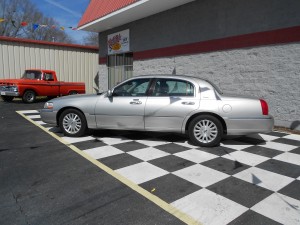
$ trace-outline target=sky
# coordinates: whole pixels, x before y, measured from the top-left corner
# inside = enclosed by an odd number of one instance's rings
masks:
[[[67,29],[67,27],[77,27],[80,20],[90,1],[91,0],[30,0],[37,8],[40,11],[44,14],[44,16],[50,17],[54,19],[62,26],[66,27],[65,32],[69,34],[78,44],[83,44],[83,38],[87,32],[83,31],[74,31],[70,29]]]

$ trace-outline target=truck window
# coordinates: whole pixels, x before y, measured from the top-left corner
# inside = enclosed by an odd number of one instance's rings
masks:
[[[42,73],[39,71],[31,71],[27,70],[29,71],[25,71],[22,77],[24,79],[29,79],[40,80],[41,78]]]
[[[47,81],[54,81],[53,74],[49,73],[44,73],[44,80]]]

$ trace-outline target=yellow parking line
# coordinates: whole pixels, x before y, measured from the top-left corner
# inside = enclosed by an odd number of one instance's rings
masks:
[[[40,128],[47,133],[68,147],[78,154],[80,155],[104,171],[132,189],[140,194],[160,207],[172,215],[176,217],[187,224],[195,225],[199,225],[203,224],[201,223],[185,213],[182,212],[176,208],[159,198],[141,187],[128,179],[124,177],[92,157],[82,151],[75,146],[69,143],[55,134],[51,132],[45,128],[41,125],[36,123],[32,120],[24,115],[21,111],[17,111],[17,113],[33,124]]]

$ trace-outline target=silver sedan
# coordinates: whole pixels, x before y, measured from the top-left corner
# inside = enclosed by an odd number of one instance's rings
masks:
[[[76,137],[84,135],[88,129],[106,129],[152,131],[186,133],[194,144],[201,146],[214,146],[218,145],[224,135],[242,135],[260,132],[268,132],[272,131],[274,123],[273,117],[269,115],[267,102],[261,99],[224,96],[221,92],[214,84],[206,80],[188,76],[170,75],[148,75],[131,78],[102,94],[69,96],[53,99],[45,103],[44,109],[41,110],[41,117],[44,122],[59,126],[66,136]]]

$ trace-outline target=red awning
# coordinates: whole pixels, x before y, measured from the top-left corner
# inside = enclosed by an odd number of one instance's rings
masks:
[[[113,12],[125,7],[138,1],[139,0],[91,0],[88,6],[79,23],[78,26],[79,27],[89,23],[105,16]]]

